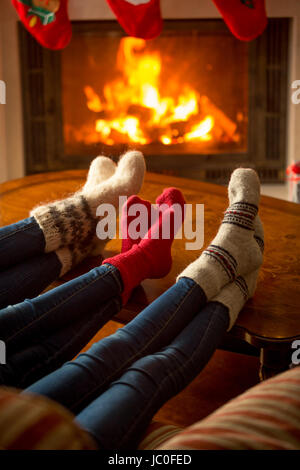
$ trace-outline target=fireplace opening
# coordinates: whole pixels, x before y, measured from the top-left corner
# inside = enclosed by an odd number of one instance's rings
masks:
[[[24,127],[27,173],[75,168],[86,168],[94,155],[103,154],[115,157],[128,148],[139,148],[147,157],[147,170],[223,183],[237,165],[248,165],[256,168],[263,182],[283,182],[286,163],[286,151],[289,19],[270,19],[266,32],[257,40],[247,43],[235,39],[221,20],[195,20],[166,21],[163,33],[156,39],[149,41],[126,36],[115,21],[73,22],[73,37],[68,47],[57,53],[40,47],[23,28],[19,28],[24,106]]]
[[[77,34],[69,47],[62,52],[62,84],[64,151],[66,155],[81,154],[91,156],[95,154],[95,146],[100,151],[104,145],[110,148],[124,144],[138,147],[146,154],[213,154],[247,152],[248,108],[248,49],[245,43],[236,41],[231,34],[222,35],[222,42],[218,34],[196,34],[192,31],[174,32],[147,42],[138,38],[109,36],[102,38]],[[99,50],[104,50],[99,60]]]

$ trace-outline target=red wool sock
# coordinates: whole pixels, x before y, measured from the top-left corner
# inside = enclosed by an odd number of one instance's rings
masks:
[[[134,244],[138,244],[148,231],[151,225],[151,208],[152,206],[150,201],[144,200],[137,196],[135,195],[129,197],[127,201],[124,205],[122,209],[121,222],[122,244],[121,253],[127,252],[131,249]],[[139,215],[145,216],[145,227],[139,226],[137,231],[140,232],[140,236],[136,239],[131,237],[128,230],[130,225]],[[132,214],[135,208],[131,206],[138,205],[143,206],[143,215],[140,210],[138,216],[136,213]]]
[[[141,199],[139,196],[133,195],[128,198],[122,209],[121,222],[122,244],[121,253],[123,253],[130,250],[134,244],[139,244],[146,234],[152,225],[156,222],[159,215],[159,210],[149,201]],[[161,209],[166,209],[174,204],[179,204],[184,205],[184,200],[182,195],[178,189],[174,188],[166,188],[163,192],[156,200],[156,205]],[[135,229],[141,234],[138,238],[133,238],[130,236],[129,229],[130,226]],[[140,218],[141,212],[144,219],[144,227],[142,227],[140,223],[134,223],[135,219]],[[137,205],[142,206],[140,211]],[[179,229],[175,227],[176,232]],[[131,226],[133,222],[134,227]]]
[[[158,36],[161,32],[163,23],[162,21],[160,9],[160,0],[107,0],[110,7],[116,16],[120,24],[129,36],[145,39],[152,39]]]
[[[123,306],[127,303],[133,289],[145,279],[149,278],[152,279],[162,278],[168,274],[171,268],[172,263],[171,248],[176,231],[179,227],[179,218],[182,224],[184,217],[184,199],[180,191],[172,189],[173,193],[173,197],[177,196],[173,203],[179,205],[181,209],[180,218],[172,206],[159,213],[158,219],[151,227],[139,244],[134,244],[130,250],[122,253],[111,258],[104,260],[102,264],[108,263],[117,267],[121,275],[123,281],[124,289],[122,295]],[[173,221],[176,220],[176,225]]]
[[[226,24],[231,31],[238,39],[248,41],[252,40],[259,36],[265,29],[267,25],[267,19],[265,5],[265,0],[212,0],[222,15]]]
[[[64,48],[69,42],[72,35],[71,24],[69,20],[67,8],[68,4],[68,0],[12,0],[12,3],[17,11],[20,18],[25,27],[40,44],[47,48],[56,50]]]

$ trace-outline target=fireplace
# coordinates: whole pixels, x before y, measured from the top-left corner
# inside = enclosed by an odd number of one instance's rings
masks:
[[[230,34],[221,20],[194,20],[166,21],[163,34],[157,39],[146,42],[140,39],[126,37],[115,21],[87,21],[73,22],[73,38],[69,46],[59,53],[41,48],[21,26],[19,30],[22,68],[24,125],[27,173],[74,168],[85,168],[94,156],[102,153],[116,157],[128,147],[140,149],[146,156],[148,170],[222,183],[226,181],[231,171],[238,165],[250,165],[257,169],[263,182],[283,182],[286,163],[287,78],[289,31],[289,19],[271,19],[264,35],[250,43],[238,41]]]

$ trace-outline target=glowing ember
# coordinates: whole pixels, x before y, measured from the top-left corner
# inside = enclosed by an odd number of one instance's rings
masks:
[[[189,142],[207,142],[214,139],[222,142],[237,142],[240,138],[236,131],[237,125],[209,100],[207,96],[202,96],[189,85],[185,84],[179,85],[180,93],[173,96],[162,96],[160,82],[162,65],[159,51],[146,52],[146,42],[141,39],[127,37],[121,39],[117,57],[118,77],[105,84],[101,98],[90,85],[85,86],[84,91],[89,111],[96,113],[94,134],[88,138],[90,142],[100,141],[108,145],[131,142],[143,145],[158,141],[164,145],[174,145]]]

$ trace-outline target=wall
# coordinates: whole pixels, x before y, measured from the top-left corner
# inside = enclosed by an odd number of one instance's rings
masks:
[[[1,0],[0,11],[0,79],[5,80],[7,84],[7,105],[0,105],[0,181],[19,177],[24,174],[24,161],[20,73],[18,60],[17,15],[10,0]],[[293,26],[291,46],[290,82],[300,78],[300,0],[266,0],[268,15],[272,17],[293,17]],[[206,18],[221,17],[211,0],[161,0],[161,4],[163,17],[167,19],[186,18]],[[71,20],[115,19],[105,0],[71,0],[69,6],[69,12]],[[300,105],[293,105],[289,99],[289,128],[287,154],[287,163],[300,159]],[[264,191],[276,195],[276,188],[268,186]],[[282,187],[277,193],[279,197],[286,197],[286,190]]]
[[[0,182],[9,179],[13,179],[24,175],[24,158],[23,143],[22,110],[21,83],[20,77],[17,26],[17,16],[10,0],[1,0],[0,13],[0,79],[4,80],[6,84],[6,105],[0,105],[0,131]]]

